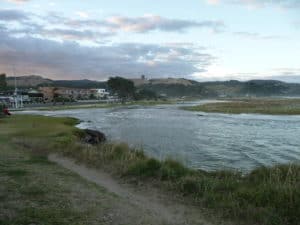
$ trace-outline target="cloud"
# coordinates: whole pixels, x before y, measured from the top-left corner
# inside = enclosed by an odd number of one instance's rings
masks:
[[[222,21],[213,21],[209,20],[205,21],[195,21],[175,19],[170,19],[166,18],[156,15],[144,15],[146,16],[132,18],[130,17],[115,16],[107,19],[105,25],[113,30],[121,30],[129,32],[135,32],[142,33],[157,30],[168,32],[180,32],[190,28],[205,28],[213,30],[218,31],[222,30],[225,26]]]
[[[286,82],[295,83],[300,83],[300,68],[280,68],[270,69],[263,71],[257,72],[259,71],[245,72],[237,71],[236,69],[228,68],[213,63],[207,67],[205,72],[201,73],[195,73],[191,76],[199,81],[218,81],[235,80],[244,81],[257,79],[260,80],[278,80]]]
[[[29,0],[5,0],[8,2],[17,3],[15,4],[20,4],[25,3],[31,1]]]
[[[193,73],[205,71],[205,68],[215,59],[209,54],[205,53],[203,49],[195,46],[182,46],[166,45],[125,43],[106,46],[92,47],[82,46],[74,42],[59,42],[26,36],[17,38],[11,36],[4,30],[0,30],[0,71],[10,74],[13,65],[16,69],[16,73],[21,75],[30,74],[39,74],[53,78],[66,79],[85,78],[101,80],[108,78],[110,76],[117,76],[136,77],[146,73],[148,75],[152,77],[186,77]]]
[[[282,8],[291,8],[291,9],[300,7],[300,1],[298,0],[208,0],[206,1],[210,4],[217,4],[224,3],[235,4],[244,5],[252,7],[261,7],[274,6]]]
[[[74,13],[80,17],[81,18],[85,18],[83,19],[89,18],[89,13],[82,11],[78,11]]]
[[[72,40],[81,41],[85,40],[92,41],[98,41],[107,37],[109,37],[114,35],[113,33],[103,32],[98,32],[90,30],[83,30],[63,29],[43,29],[43,28],[39,30],[39,34],[45,37],[51,38],[55,38],[65,40]]]
[[[82,12],[77,12],[79,19],[72,19],[63,16],[55,12],[48,13],[47,15],[39,15],[31,13],[27,13],[21,10],[0,10],[0,22],[15,22],[14,27],[7,23],[6,24],[6,28],[16,35],[30,35],[36,37],[38,36],[42,38],[54,38],[62,40],[69,40],[78,41],[87,40],[96,42],[103,41],[103,38],[109,37],[114,35],[117,36],[120,32],[133,33],[147,33],[152,31],[171,32],[183,32],[191,28],[206,29],[216,32],[221,32],[226,28],[222,21],[207,20],[201,21],[194,21],[178,19],[171,19],[155,15],[147,15],[139,17],[131,17],[115,16],[98,20],[85,18],[87,15]]]
[[[10,10],[6,9],[4,10],[0,10],[0,21],[8,22],[9,21],[22,21],[29,20],[29,16],[24,12],[19,10]]]
[[[233,34],[239,37],[245,38],[253,40],[280,40],[285,39],[286,41],[286,38],[282,36],[272,35],[266,35],[254,32],[233,32]]]
[[[221,21],[212,20],[198,21],[194,21],[178,19],[171,19],[163,17],[156,15],[144,15],[146,16],[136,17],[113,16],[102,20],[65,20],[65,24],[69,26],[76,27],[94,27],[103,28],[115,32],[121,31],[131,33],[145,33],[157,30],[165,32],[182,32],[188,29],[192,28],[209,29],[217,32],[221,31],[225,29],[225,24]]]
[[[215,5],[220,3],[220,0],[208,0],[206,1],[210,4],[214,4]]]

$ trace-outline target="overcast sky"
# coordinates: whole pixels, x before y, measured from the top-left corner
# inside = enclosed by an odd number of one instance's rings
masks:
[[[55,79],[85,79],[104,80],[111,76],[138,77],[144,73],[148,78],[167,77],[180,77],[199,80],[219,80],[236,79],[240,80],[259,79],[277,79],[293,82],[300,82],[300,0],[134,0],[90,0],[86,1],[64,0],[0,0],[0,71],[10,75],[25,75],[36,74]]]

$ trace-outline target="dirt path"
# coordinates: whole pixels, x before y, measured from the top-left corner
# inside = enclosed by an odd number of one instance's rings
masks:
[[[211,223],[206,222],[201,216],[200,210],[195,207],[183,205],[174,200],[172,200],[158,191],[152,188],[147,190],[146,188],[139,189],[127,184],[123,184],[119,182],[107,173],[100,170],[91,169],[83,165],[76,164],[73,160],[55,155],[50,155],[49,160],[58,164],[78,174],[82,177],[102,187],[124,199],[131,204],[135,205],[139,211],[138,215],[146,212],[147,216],[151,215],[157,221],[163,221],[164,224],[177,225],[211,225]]]

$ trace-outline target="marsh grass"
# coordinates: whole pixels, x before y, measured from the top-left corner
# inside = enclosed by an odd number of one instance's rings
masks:
[[[275,115],[300,115],[300,99],[243,99],[241,100],[235,100],[227,102],[209,103],[197,106],[181,107],[181,109],[192,111],[210,112],[217,113],[239,114],[244,113],[266,114]]]
[[[160,161],[148,157],[139,149],[133,149],[122,143],[108,143],[96,146],[92,146],[80,143],[78,136],[81,137],[82,132],[72,126],[78,122],[74,119],[62,118],[51,118],[36,116],[16,116],[10,119],[5,119],[2,123],[9,131],[12,126],[17,134],[13,141],[25,150],[32,150],[38,157],[31,159],[31,163],[44,163],[46,155],[51,152],[74,158],[79,162],[91,167],[105,169],[126,179],[134,178],[143,182],[154,182],[164,189],[186,197],[187,200],[192,200],[196,204],[207,209],[210,213],[220,215],[226,219],[236,221],[240,224],[284,225],[298,225],[300,221],[300,164],[282,165],[258,168],[247,174],[231,171],[223,171],[209,172],[189,169],[182,164],[171,159]],[[32,126],[36,129],[23,129]]]

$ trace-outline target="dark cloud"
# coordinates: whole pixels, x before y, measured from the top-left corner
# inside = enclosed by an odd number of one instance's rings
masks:
[[[11,37],[3,30],[0,34],[0,71],[10,74],[13,66],[15,67],[18,74],[40,74],[54,78],[67,79],[81,78],[102,79],[117,75],[131,77],[135,77],[145,73],[153,77],[184,77],[196,72],[204,71],[213,59],[211,55],[203,53],[202,49],[182,47],[145,44],[117,44],[109,46],[90,47],[82,46],[74,42],[58,42],[25,36],[20,38]]]
[[[3,22],[12,21],[22,21],[29,20],[29,19],[28,15],[24,12],[19,10],[0,10],[0,21],[5,21]]]
[[[221,21],[206,20],[208,21],[194,21],[175,19],[170,19],[154,15],[148,15],[140,17],[129,17],[115,16],[100,20],[84,19],[80,19],[74,20],[60,15],[55,12],[51,12],[44,16],[33,14],[28,14],[21,10],[0,10],[0,21],[5,22],[10,21],[18,23],[18,26],[10,26],[7,24],[6,28],[16,35],[30,35],[35,37],[37,36],[45,38],[57,38],[61,40],[70,40],[77,41],[88,40],[96,42],[103,41],[103,38],[116,35],[121,32],[134,33],[145,33],[156,30],[164,32],[182,32],[191,28],[208,29],[217,32],[223,31],[225,27],[224,23]]]
[[[45,37],[53,38],[57,38],[65,40],[77,40],[79,41],[84,40],[95,41],[114,35],[113,33],[103,32],[97,32],[90,30],[81,30],[63,29],[43,29],[38,33]]]
[[[205,49],[189,44],[167,44],[163,45],[149,44],[138,44],[128,43],[108,45],[105,41],[108,37],[116,35],[120,32],[144,33],[156,30],[168,32],[180,32],[190,28],[205,28],[220,32],[224,27],[224,23],[216,21],[205,21],[199,22],[195,21],[170,19],[152,15],[134,18],[117,16],[101,20],[72,20],[52,12],[46,16],[27,14],[20,10],[0,10],[0,71],[10,74],[14,66],[19,74],[39,74],[55,78],[73,79],[78,78],[105,79],[111,76],[120,76],[135,77],[145,74],[154,77],[183,77],[204,71],[214,58],[205,52]],[[84,46],[81,41],[92,41],[93,47]],[[16,22],[18,26],[10,26],[6,21]]]

